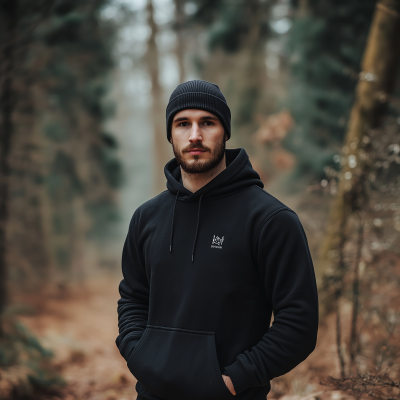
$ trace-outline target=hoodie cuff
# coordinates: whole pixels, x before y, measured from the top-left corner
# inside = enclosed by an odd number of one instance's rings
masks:
[[[228,372],[228,374],[232,381],[236,394],[239,394],[248,388],[254,386],[253,379],[245,367],[238,358],[234,363],[224,369]]]

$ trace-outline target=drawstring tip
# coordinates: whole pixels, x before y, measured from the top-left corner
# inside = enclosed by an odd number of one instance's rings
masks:
[[[170,252],[172,252],[172,245],[170,245]]]
[[[194,255],[192,253],[192,263],[194,260]]]

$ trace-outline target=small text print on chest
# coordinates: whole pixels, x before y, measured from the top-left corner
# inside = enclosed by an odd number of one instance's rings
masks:
[[[224,236],[221,238],[217,236],[214,235],[213,238],[211,246],[211,248],[215,248],[222,249],[222,245],[224,240]]]

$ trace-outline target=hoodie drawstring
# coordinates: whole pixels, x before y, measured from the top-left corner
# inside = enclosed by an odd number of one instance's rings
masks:
[[[179,195],[179,190],[176,195],[174,205],[172,219],[171,227],[170,242],[170,252],[172,252],[172,244],[173,236],[174,220],[176,205],[177,199]]]
[[[201,201],[203,196],[204,195],[201,195],[199,200],[198,215],[197,225],[196,230],[195,237],[193,245],[192,254],[192,262],[194,261],[194,257],[195,247],[197,239],[199,226],[200,218]]]
[[[194,255],[195,249],[198,233],[199,225],[200,221],[200,217],[201,203],[203,195],[201,195],[199,201],[198,212],[198,216],[196,230],[195,235],[192,252],[192,262],[194,262]],[[173,210],[171,226],[170,243],[170,252],[172,252],[173,236],[174,222],[176,205],[179,194],[179,190],[176,195]]]

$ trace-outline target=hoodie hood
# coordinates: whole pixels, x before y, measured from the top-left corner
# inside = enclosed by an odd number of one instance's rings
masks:
[[[213,199],[231,194],[250,186],[255,186],[264,187],[259,175],[253,168],[246,152],[242,147],[237,149],[226,149],[226,169],[224,170],[208,183],[200,189],[193,193],[184,187],[181,181],[181,170],[175,158],[168,162],[164,168],[164,172],[167,179],[167,187],[170,192],[177,197],[178,200],[185,201],[198,201],[202,198],[207,199]]]
[[[197,222],[193,244],[191,261],[194,262],[194,257],[196,245],[200,224],[201,203],[203,199],[214,199],[229,195],[251,186],[258,186],[263,189],[263,184],[258,173],[253,169],[246,151],[242,148],[237,149],[229,149],[225,150],[226,160],[226,169],[224,170],[208,183],[200,189],[194,193],[185,188],[181,182],[181,170],[175,158],[166,164],[164,170],[167,181],[167,188],[175,197],[172,215],[170,238],[170,252],[172,252],[173,246],[174,225],[177,200],[185,201],[198,202]]]

